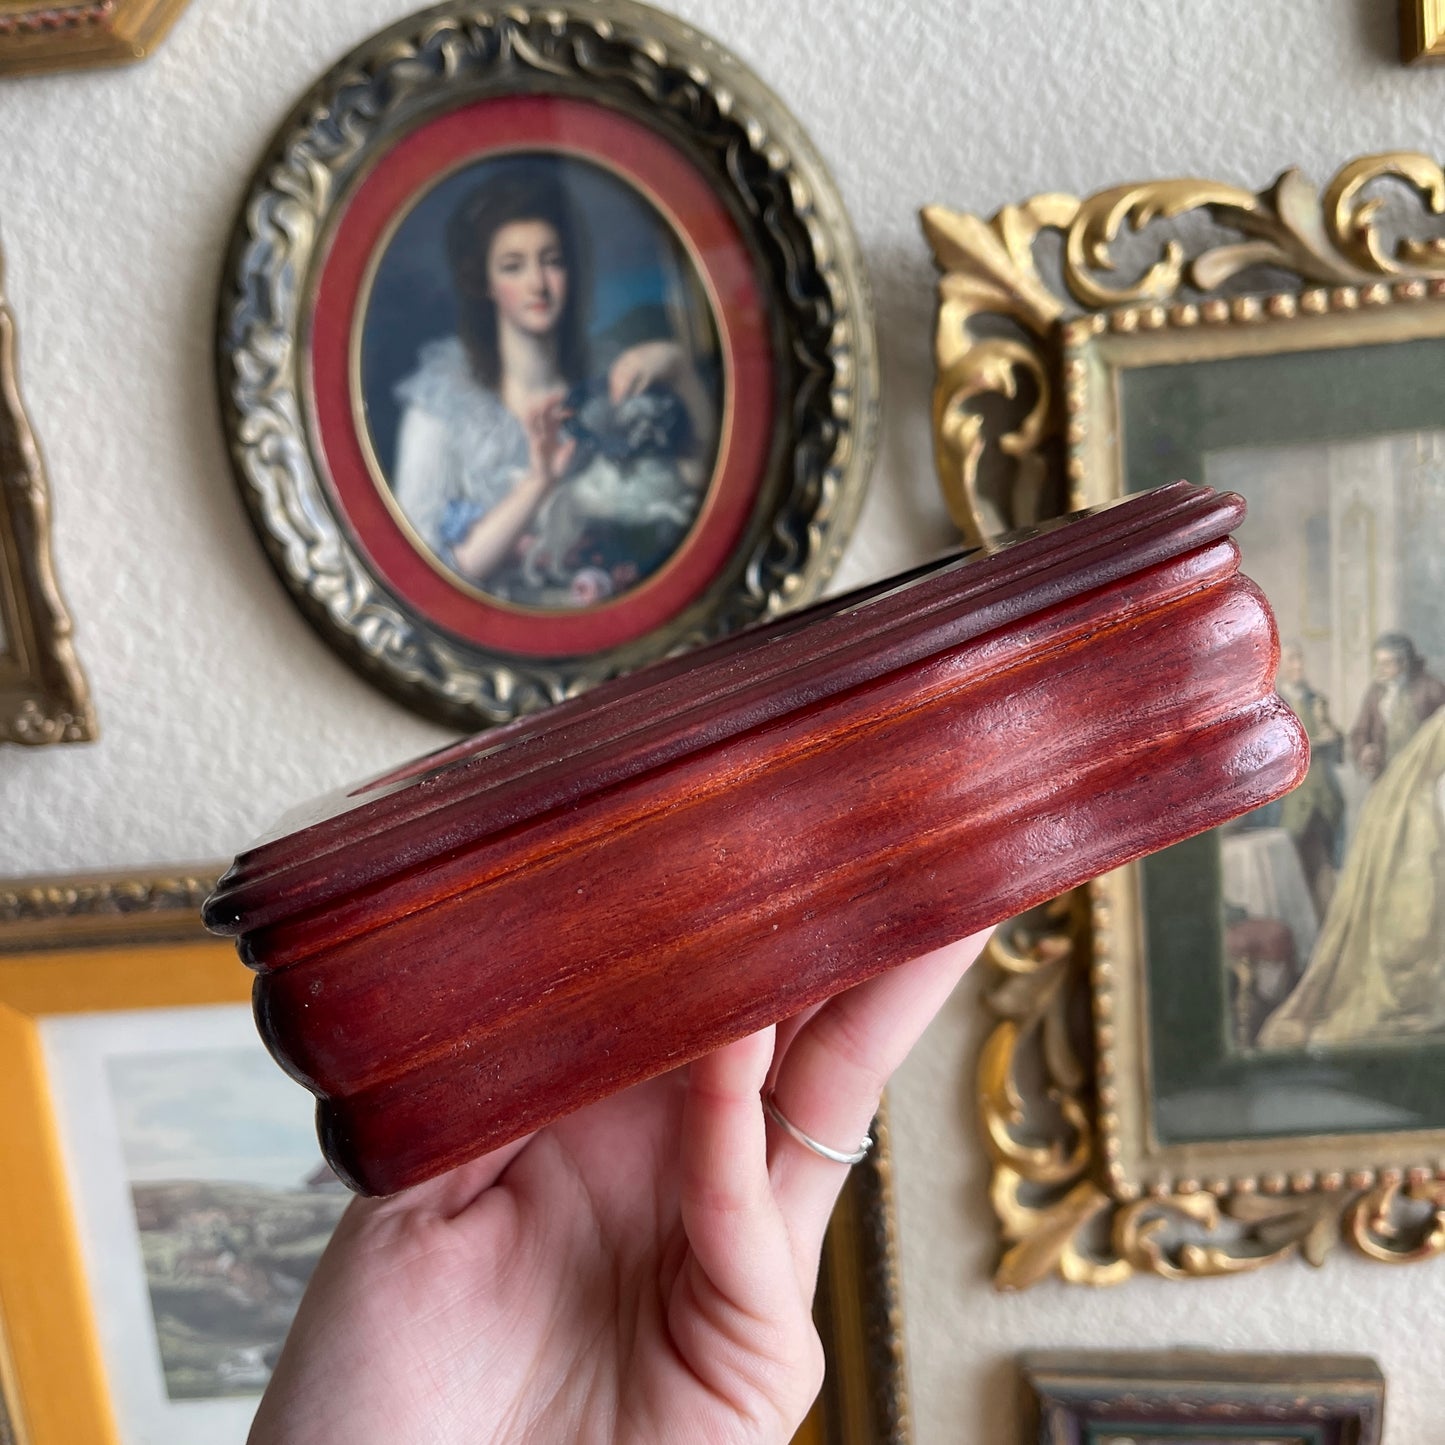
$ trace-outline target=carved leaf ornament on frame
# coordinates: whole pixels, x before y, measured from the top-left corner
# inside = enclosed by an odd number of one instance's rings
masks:
[[[1322,189],[1292,168],[1259,193],[1220,181],[1184,177],[1122,185],[1085,197],[1043,193],[985,218],[932,205],[921,216],[940,273],[932,412],[938,479],[954,522],[971,544],[1065,510],[1081,489],[1080,422],[1069,414],[1065,334],[1251,324],[1280,316],[1337,314],[1445,298],[1445,170],[1424,153],[1390,152],[1350,160]],[[995,1281],[1000,1290],[1024,1289],[1052,1276],[1090,1285],[1116,1284],[1140,1273],[1179,1279],[1238,1274],[1294,1255],[1318,1266],[1341,1239],[1376,1261],[1409,1262],[1445,1254],[1445,1179],[1438,1168],[1334,1162],[1310,1170],[1182,1180],[1148,1191],[1121,1180],[1110,1126],[1121,1089],[1144,1086],[1113,1071],[1116,927],[1108,888],[1093,883],[997,933],[983,962],[992,1025],[977,1066],[977,1108],[992,1167],[991,1199],[1002,1237]],[[1445,1160],[1445,1141],[1426,1135]]]

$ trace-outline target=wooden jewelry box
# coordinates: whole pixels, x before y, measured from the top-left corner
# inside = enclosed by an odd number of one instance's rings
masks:
[[[1308,754],[1302,727],[1272,691],[1278,648],[1271,614],[1228,537],[1244,515],[1241,499],[1178,483],[1036,530],[986,554],[949,558],[612,682],[560,707],[481,735],[355,789],[237,858],[205,909],[210,928],[239,936],[261,1033],[281,1065],[318,1095],[321,1143],[332,1166],[359,1191],[389,1194],[498,1146],[592,1100],[673,1067],[900,963],[1274,798],[1302,778]]]

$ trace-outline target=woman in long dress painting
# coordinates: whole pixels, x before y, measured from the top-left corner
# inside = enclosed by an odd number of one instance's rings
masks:
[[[1368,796],[1307,969],[1295,989],[1264,1025],[1259,1042],[1268,1049],[1371,1043],[1445,1030],[1445,711],[1437,710],[1392,760]]]

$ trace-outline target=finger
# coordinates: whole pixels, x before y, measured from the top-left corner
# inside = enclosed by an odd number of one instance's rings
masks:
[[[679,1182],[681,1216],[693,1257],[711,1284],[726,1300],[754,1317],[768,1316],[776,1307],[778,1281],[789,1279],[791,1258],[786,1231],[773,1198],[767,1163],[767,1140],[760,1095],[772,1059],[774,1036],[770,1028],[725,1047],[692,1063],[683,1111]]]
[[[776,1026],[777,1039],[774,1051],[774,1060],[768,1081],[768,1087],[772,1088],[776,1082],[776,1076],[789,1047],[796,1036],[806,1025],[825,1005],[826,1000],[801,1011],[797,1014],[779,1022]]]
[[[624,357],[613,366],[609,379],[609,399],[615,406],[629,394],[635,364],[632,358]]]
[[[976,959],[989,935],[982,932],[893,969],[823,1004],[793,1033],[773,1070],[772,1090],[776,1106],[792,1124],[817,1141],[844,1153],[854,1150],[865,1135],[887,1081],[941,1007],[968,966]],[[847,1174],[847,1166],[822,1158],[775,1126],[771,1132],[769,1159],[776,1197],[790,1228],[800,1280],[810,1284],[832,1208]]]

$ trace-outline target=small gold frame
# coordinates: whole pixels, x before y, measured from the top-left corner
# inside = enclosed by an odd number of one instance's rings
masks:
[[[971,542],[1103,498],[1096,481],[1110,449],[1109,401],[1098,396],[1098,348],[1114,338],[1195,355],[1258,332],[1260,349],[1288,350],[1279,328],[1296,328],[1294,345],[1347,346],[1384,326],[1390,339],[1442,332],[1438,314],[1445,297],[1445,246],[1432,219],[1445,213],[1445,172],[1425,154],[1393,152],[1351,160],[1321,191],[1293,169],[1258,194],[1221,182],[1186,178],[1121,185],[1086,198],[1046,193],[985,218],[929,207],[922,221],[940,271],[933,420],[939,481],[955,522]],[[985,999],[995,1021],[978,1064],[978,1108],[992,1164],[991,1196],[1003,1237],[995,1284],[1020,1290],[1052,1275],[1094,1285],[1118,1283],[1140,1272],[1178,1278],[1239,1273],[1296,1254],[1318,1265],[1342,1236],[1374,1259],[1403,1263],[1445,1253],[1445,1134],[1328,1137],[1272,1150],[1230,1143],[1187,1159],[1148,1159],[1137,1126],[1147,1083],[1144,1054],[1135,1037],[1140,992],[1139,906],[1126,869],[999,931],[987,951]],[[1404,221],[1384,203],[1387,187],[1419,202]],[[1062,241],[1051,275],[1040,239]]]
[[[89,691],[72,645],[72,624],[60,592],[52,557],[50,494],[43,462],[19,392],[15,320],[3,293],[3,264],[0,260],[0,741],[34,745],[95,740],[98,731]]]
[[[0,1108],[7,1123],[0,1155],[0,1445],[119,1445],[51,1107],[37,1021],[52,1014],[249,1002],[252,975],[239,963],[232,943],[206,934],[199,913],[221,870],[209,867],[153,873],[0,880]],[[899,1276],[887,1120],[881,1111],[874,1128],[877,1147],[850,1174],[825,1240],[815,1316],[828,1361],[824,1388],[794,1445],[909,1445],[911,1438],[899,1311]]]
[[[84,0],[80,3],[38,3],[34,0],[0,0],[0,74],[29,74],[65,69],[105,66],[140,60],[150,54],[165,36],[189,0]]]
[[[1445,60],[1445,0],[1400,0],[1400,27],[1402,59],[1406,62]]]
[[[1382,1445],[1385,1408],[1385,1380],[1376,1362],[1366,1357],[1298,1354],[1265,1355],[1188,1350],[1138,1354],[1083,1351],[1035,1351],[1020,1357],[1020,1368],[1025,1391],[1025,1427],[1028,1440],[1176,1441],[1178,1445],[1218,1445],[1223,1434],[1241,1442],[1332,1442],[1336,1445]]]

